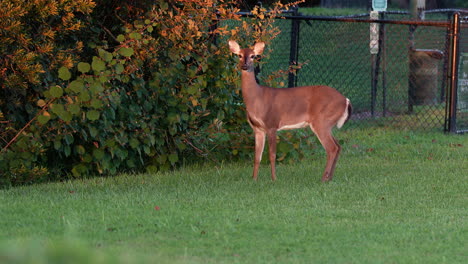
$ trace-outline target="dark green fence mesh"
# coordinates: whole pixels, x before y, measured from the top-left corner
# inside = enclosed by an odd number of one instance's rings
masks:
[[[457,131],[464,132],[468,132],[468,16],[464,16],[461,20],[460,43],[460,56],[458,74],[457,99],[456,124]]]

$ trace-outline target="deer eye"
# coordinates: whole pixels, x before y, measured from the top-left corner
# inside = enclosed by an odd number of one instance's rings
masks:
[[[250,58],[253,59],[255,58],[255,55],[251,55]]]
[[[242,55],[238,55],[238,56],[241,60],[243,57]]]

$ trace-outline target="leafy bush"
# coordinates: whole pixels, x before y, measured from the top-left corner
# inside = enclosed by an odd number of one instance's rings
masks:
[[[44,92],[44,88],[54,81],[57,69],[62,66],[71,67],[76,62],[83,47],[83,40],[77,38],[77,33],[83,28],[84,22],[79,17],[89,15],[95,5],[92,1],[80,0],[71,2],[45,1],[21,1],[8,0],[0,2],[0,31],[2,36],[0,40],[0,72],[2,80],[0,94],[0,111],[17,127],[23,126],[36,112],[35,98],[39,96]]]
[[[1,90],[14,97],[0,102],[5,132],[1,136],[3,140],[0,156],[0,173],[4,184],[19,184],[71,175],[77,177],[93,174],[113,174],[119,171],[147,171],[166,170],[200,156],[214,160],[225,157],[243,157],[250,154],[253,141],[245,117],[239,86],[239,78],[235,63],[224,40],[233,37],[269,41],[279,32],[273,25],[274,12],[269,14],[263,9],[255,9],[256,18],[250,23],[243,23],[239,28],[217,27],[217,21],[225,19],[240,20],[231,1],[196,0],[190,1],[159,1],[141,17],[130,23],[122,23],[122,27],[113,26],[112,31],[96,19],[88,17],[95,3],[83,0],[70,3],[55,4],[57,11],[42,15],[35,14],[43,11],[24,2],[8,1],[4,4],[11,12],[25,5],[35,12],[24,13],[38,21],[38,28],[53,28],[58,30],[45,34],[51,36],[48,52],[35,54],[28,61],[18,62],[15,67],[35,73],[30,78],[9,68],[5,71],[6,81]],[[11,36],[26,34],[33,35],[34,28],[24,28],[25,21],[18,21],[18,27],[3,29]],[[107,32],[107,39],[77,32],[83,25],[76,12],[83,16],[83,21],[91,21],[87,28],[99,33]],[[282,159],[293,149],[299,149],[300,145],[288,142],[294,135],[284,134],[285,141],[278,149],[286,154],[278,156]],[[0,46],[8,54],[20,54],[27,44],[11,47],[6,39]],[[2,58],[2,69],[11,58]],[[62,21],[56,28],[50,21]],[[83,41],[75,42],[76,36],[84,37]],[[278,4],[275,13],[285,6]],[[73,27],[67,19],[77,22]],[[37,1],[47,6],[49,1]],[[75,49],[71,50],[64,48],[74,45]],[[30,37],[34,43],[41,40]],[[92,51],[83,51],[83,46]]]

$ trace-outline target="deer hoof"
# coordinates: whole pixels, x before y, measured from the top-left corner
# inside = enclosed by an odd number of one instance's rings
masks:
[[[332,176],[331,178],[330,176],[327,172],[326,174],[324,174],[322,178],[322,182],[327,182],[332,180]]]

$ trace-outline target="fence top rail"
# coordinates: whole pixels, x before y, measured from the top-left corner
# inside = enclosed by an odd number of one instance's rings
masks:
[[[326,16],[304,15],[297,13],[297,10],[287,10],[281,14],[293,14],[291,15],[281,15],[277,18],[286,19],[298,20],[315,21],[333,21],[340,22],[363,23],[371,23],[388,24],[426,26],[443,27],[447,27],[451,25],[450,21],[415,20],[402,20],[380,19],[369,19],[369,13],[365,13],[353,15],[339,16]],[[428,14],[443,13],[458,13],[462,15],[468,14],[468,9],[434,9],[432,10],[425,10],[422,12]],[[389,14],[395,14],[408,15],[411,13],[407,11],[385,11],[380,13]],[[244,11],[237,13],[242,16],[247,17],[254,17],[254,15],[249,12]]]
[[[301,16],[295,15],[293,16],[278,16],[279,19],[295,20],[318,21],[328,21],[358,23],[372,23],[387,24],[410,25],[430,26],[439,27],[447,27],[451,25],[451,21],[429,21],[407,20],[399,20],[377,19],[370,19],[350,17],[316,16]],[[242,15],[248,17],[253,17],[253,14]],[[368,14],[365,15],[368,16]]]
[[[456,9],[450,8],[452,9],[438,9],[424,10],[423,13],[453,13],[468,14],[468,9]]]

